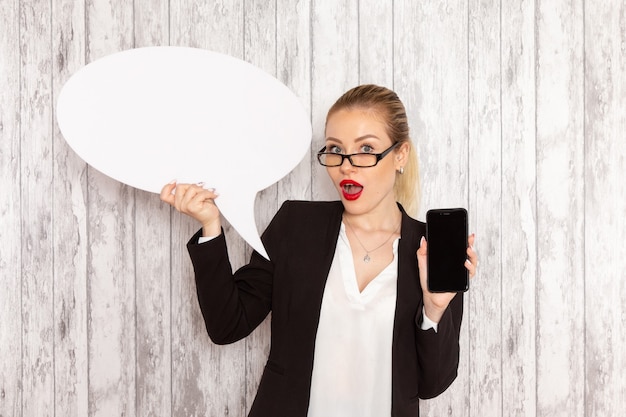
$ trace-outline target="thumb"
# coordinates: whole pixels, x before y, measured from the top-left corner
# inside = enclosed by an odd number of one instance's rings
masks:
[[[424,267],[426,266],[427,246],[427,242],[423,235],[420,241],[420,245],[418,251],[417,250],[418,263],[420,267]]]

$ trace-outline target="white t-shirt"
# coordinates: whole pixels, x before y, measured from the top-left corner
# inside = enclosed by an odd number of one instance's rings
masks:
[[[398,238],[393,243],[393,261],[359,293],[350,246],[342,223],[335,254],[325,288],[316,340],[308,417],[372,417],[391,416],[392,343],[397,287],[397,258]]]

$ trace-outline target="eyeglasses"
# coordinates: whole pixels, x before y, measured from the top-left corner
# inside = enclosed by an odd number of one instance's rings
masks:
[[[341,166],[346,158],[353,167],[372,167],[377,165],[379,161],[383,159],[388,154],[400,143],[396,142],[380,154],[366,153],[361,153],[345,154],[329,152],[325,152],[326,146],[319,151],[317,155],[318,160],[321,165],[329,167],[334,167]]]

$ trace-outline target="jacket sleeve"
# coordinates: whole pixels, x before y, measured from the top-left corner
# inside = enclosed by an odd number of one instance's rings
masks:
[[[451,384],[457,376],[459,360],[459,340],[463,309],[463,293],[458,293],[451,301],[446,311],[439,322],[437,332],[433,329],[421,330],[422,306],[418,309],[419,313],[416,319],[417,330],[416,343],[419,367],[419,397],[423,399],[433,398],[444,392]]]
[[[233,343],[249,335],[265,318],[271,310],[272,302],[274,263],[266,259],[254,250],[250,262],[234,273],[229,260],[224,233],[208,242],[197,244],[201,231],[192,237],[187,246],[194,269],[198,300],[209,336],[214,343],[219,344]],[[277,252],[276,248],[280,241],[283,214],[285,210],[283,205],[263,234],[262,241],[270,257]]]

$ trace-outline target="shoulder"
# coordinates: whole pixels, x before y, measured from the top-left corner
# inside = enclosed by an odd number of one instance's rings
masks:
[[[413,244],[419,246],[419,242],[422,236],[425,236],[426,232],[426,224],[423,222],[413,218],[406,213],[402,206],[399,203],[398,205],[402,213],[402,237]]]
[[[318,202],[289,200],[284,202],[266,229],[263,235],[264,240],[281,246],[285,251],[284,245],[301,248],[336,240],[339,232],[343,207],[340,201]]]
[[[283,203],[270,224],[283,228],[296,229],[303,229],[319,227],[329,223],[340,222],[343,206],[340,201],[328,201],[318,202],[295,200],[288,200]]]

